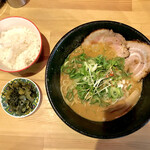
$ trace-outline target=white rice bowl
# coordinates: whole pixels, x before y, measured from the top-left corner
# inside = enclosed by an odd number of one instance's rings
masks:
[[[16,72],[21,71],[31,66],[38,58],[41,52],[42,44],[41,35],[37,27],[30,21],[24,18],[18,17],[8,17],[10,18],[6,18],[0,21],[0,54],[1,52],[0,61],[0,70],[8,72]]]

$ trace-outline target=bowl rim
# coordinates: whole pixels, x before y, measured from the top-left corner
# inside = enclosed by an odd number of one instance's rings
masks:
[[[145,40],[147,44],[150,44],[150,40],[143,34],[139,31],[131,26],[124,23],[118,22],[119,21],[107,20],[98,20],[96,21],[92,21],[81,24],[73,28],[63,35],[58,41],[55,45],[48,59],[45,71],[45,83],[46,91],[48,98],[49,101],[52,107],[55,112],[64,123],[75,131],[77,131],[77,132],[87,136],[89,137],[101,139],[113,139],[123,137],[131,134],[136,131],[142,127],[147,123],[150,121],[150,118],[135,128],[131,130],[132,129],[128,129],[125,134],[125,132],[121,132],[120,134],[110,136],[106,136],[100,135],[102,136],[96,135],[94,135],[84,131],[82,131],[76,127],[74,126],[69,122],[64,119],[59,112],[55,106],[52,100],[49,92],[48,83],[48,78],[47,73],[49,69],[49,65],[51,62],[57,49],[62,42],[76,30],[77,30],[83,27],[83,26],[90,25],[90,24],[103,22],[108,23],[112,23],[118,25],[122,25],[124,27],[130,28],[130,29],[138,34],[140,34],[144,40]],[[94,122],[96,121],[91,121]]]
[[[3,110],[10,116],[16,118],[23,118],[28,116],[34,113],[37,109],[40,103],[41,99],[41,93],[39,89],[39,88],[35,82],[30,79],[21,77],[17,77],[19,78],[15,78],[7,82],[4,86],[1,92],[0,98],[0,102]],[[39,95],[37,104],[35,108],[33,109],[34,110],[29,113],[25,115],[17,116],[15,116],[7,112],[4,108],[2,102],[2,97],[1,99],[2,95],[2,94],[7,85],[11,82],[17,80],[22,79],[28,81],[35,86],[37,91],[38,91]]]
[[[6,17],[2,19],[0,19],[0,21],[2,21],[6,19],[10,19],[15,18],[25,20],[31,23],[35,28],[38,32],[40,39],[40,50],[34,61],[29,65],[24,68],[17,70],[11,70],[13,71],[5,70],[0,68],[0,71],[8,72],[11,73],[20,72],[27,69],[28,68],[34,64],[38,59],[42,51],[42,46],[43,46],[42,42],[42,38],[41,33],[37,26],[30,20],[24,17],[18,16],[8,16],[10,17]]]

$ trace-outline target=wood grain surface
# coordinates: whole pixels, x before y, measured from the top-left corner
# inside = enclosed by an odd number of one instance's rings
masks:
[[[27,18],[34,22],[42,33],[43,49],[41,56],[37,63],[22,73],[8,73],[0,71],[0,92],[4,85],[10,80],[19,76],[26,77],[36,82],[40,87],[42,94],[42,101],[40,106],[34,114],[28,117],[21,119],[17,119],[9,116],[4,112],[0,105],[0,150],[81,150],[131,150],[150,150],[150,123],[146,124],[144,127],[132,134],[121,138],[108,140],[101,140],[87,137],[76,132],[63,123],[54,112],[48,100],[46,93],[44,80],[45,74],[45,66],[50,53],[57,42],[63,35],[73,28],[79,25],[90,21],[101,20],[112,20],[121,22],[129,25],[137,29],[149,38],[150,38],[150,0],[27,0],[27,4],[23,7],[19,8],[12,8],[6,2],[0,9],[0,19],[11,16],[19,16]]]

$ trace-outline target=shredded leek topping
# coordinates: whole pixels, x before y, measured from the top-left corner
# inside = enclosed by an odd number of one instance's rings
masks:
[[[116,57],[112,59],[105,59],[107,58],[101,55],[100,55],[94,58],[93,57],[89,57],[84,53],[81,54],[72,58],[68,57],[65,61],[61,68],[61,72],[66,74],[69,75],[70,79],[74,81],[74,85],[68,88],[67,94],[65,95],[66,99],[70,102],[74,100],[74,91],[77,90],[77,92],[78,96],[82,103],[87,102],[91,103],[89,104],[94,104],[98,103],[99,105],[100,106],[105,107],[117,102],[119,99],[123,97],[124,93],[123,89],[122,88],[118,86],[118,82],[123,79],[128,78],[129,78],[131,74],[127,73],[124,69],[125,59],[120,57]],[[132,87],[128,87],[129,90]]]

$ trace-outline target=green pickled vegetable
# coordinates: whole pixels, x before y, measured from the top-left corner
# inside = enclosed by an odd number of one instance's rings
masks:
[[[33,102],[36,98],[37,97],[37,93],[35,87],[33,87],[33,85],[29,83],[24,82],[21,80],[17,80],[16,82],[16,80],[11,83],[9,83],[8,87],[9,91],[8,89],[5,94],[7,104],[9,105],[10,109],[12,109],[13,112],[20,116],[25,114],[33,110]]]

